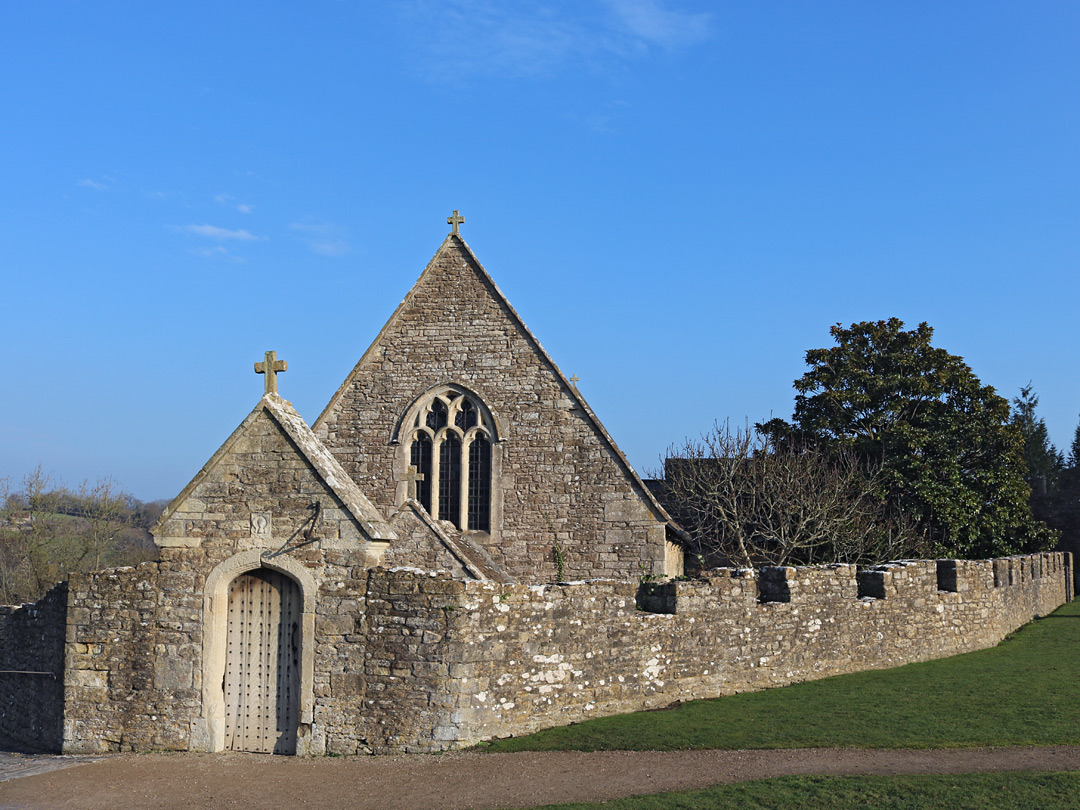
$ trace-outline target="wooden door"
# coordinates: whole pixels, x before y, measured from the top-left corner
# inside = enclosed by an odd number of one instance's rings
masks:
[[[238,576],[230,585],[226,665],[224,684],[226,711],[226,749],[281,754],[295,754],[299,696],[301,598],[298,587],[291,578],[276,571],[260,568]]]

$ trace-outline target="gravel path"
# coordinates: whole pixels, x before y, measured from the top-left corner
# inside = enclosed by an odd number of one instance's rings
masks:
[[[1080,746],[927,750],[810,749],[763,751],[618,752],[579,753],[571,752],[500,754],[460,753],[442,755],[347,758],[297,758],[244,754],[175,754],[119,755],[99,759],[50,757],[51,765],[81,763],[72,767],[0,781],[0,808],[26,810],[191,810],[264,806],[402,810],[463,810],[467,808],[517,808],[564,801],[595,801],[793,774],[841,775],[951,773],[1028,770],[1080,770]]]
[[[34,775],[96,761],[105,757],[29,754],[0,750],[0,782],[22,777]]]

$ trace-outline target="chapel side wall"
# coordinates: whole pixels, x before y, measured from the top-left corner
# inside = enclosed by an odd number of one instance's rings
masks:
[[[53,587],[37,602],[16,606],[0,606],[0,732],[0,737],[4,742],[32,751],[59,752],[62,748],[64,699],[63,690],[64,640],[68,594],[68,582],[62,582]]]
[[[860,576],[852,566],[765,569],[758,575],[721,568],[704,580],[665,583],[654,594],[653,605],[672,613],[636,611],[634,584],[605,581],[533,587],[466,582],[449,644],[441,651],[449,680],[442,690],[454,705],[420,743],[433,749],[459,747],[495,737],[521,734],[602,715],[658,707],[677,701],[762,689],[843,673],[902,665],[989,647],[1034,617],[1047,614],[1067,600],[1066,567],[1062,553],[955,564],[955,590],[939,591],[938,562],[923,561],[879,567],[870,578],[882,598],[858,597]]]

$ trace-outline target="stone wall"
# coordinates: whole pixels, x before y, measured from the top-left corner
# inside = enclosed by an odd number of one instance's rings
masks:
[[[23,606],[0,606],[0,732],[0,737],[7,743],[31,750],[52,751],[59,750],[62,738],[63,702],[64,639],[68,591],[66,582],[53,588],[37,602]]]
[[[69,584],[66,672],[64,682],[64,750],[69,753],[188,749],[190,722],[200,714],[201,698],[202,595],[196,585],[196,575],[189,567],[167,559],[124,568],[117,568],[90,574],[73,574]]]
[[[643,602],[654,611],[636,609],[637,586],[631,583],[601,582],[531,587],[465,582],[442,658],[452,676],[452,707],[425,744],[436,750],[609,714],[662,706],[677,700],[711,697],[778,686],[838,674],[932,659],[992,646],[1035,616],[1046,615],[1071,598],[1071,561],[1067,554],[1053,553],[989,561],[924,561],[888,564],[861,574],[852,566],[767,569],[760,573],[720,568],[701,580],[676,581],[656,586]]]
[[[365,670],[366,690],[363,710],[369,719],[368,749],[377,753],[434,751],[449,747],[460,735],[453,720],[463,673],[456,662],[461,656],[460,648],[470,642],[460,634],[460,616],[466,592],[466,582],[411,569],[374,572],[369,582],[365,644]]]
[[[1071,597],[1071,555],[1055,553],[988,561],[915,561],[857,571],[853,566],[710,571],[701,579],[645,584],[604,580],[539,586],[461,580],[444,573],[356,566],[348,553],[309,546],[294,552],[288,565],[315,607],[302,641],[312,660],[310,704],[301,715],[298,752],[308,754],[443,750],[592,717],[781,685],[845,672],[893,666],[989,647],[1034,616],[1047,614]],[[235,560],[225,549],[163,549],[161,561],[74,577],[36,605],[0,610],[0,631],[5,667],[57,672],[64,662],[63,750],[74,752],[133,750],[215,750],[206,701],[222,672],[207,664],[211,572]],[[4,675],[3,727],[44,748],[59,748],[59,682],[40,675],[34,693]]]

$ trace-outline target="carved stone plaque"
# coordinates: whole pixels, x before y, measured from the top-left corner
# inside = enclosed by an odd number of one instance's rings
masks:
[[[271,517],[270,513],[251,513],[251,536],[261,538],[270,538],[272,533],[271,526]]]

